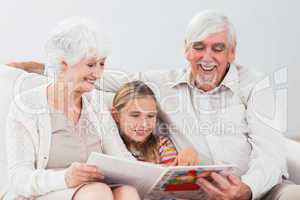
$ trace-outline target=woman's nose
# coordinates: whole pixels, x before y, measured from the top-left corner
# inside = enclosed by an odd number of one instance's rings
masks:
[[[103,68],[101,67],[96,67],[93,71],[93,75],[96,79],[100,79],[103,71]]]

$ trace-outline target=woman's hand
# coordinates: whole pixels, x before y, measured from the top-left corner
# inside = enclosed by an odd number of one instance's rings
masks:
[[[193,147],[189,146],[190,147],[185,148],[180,152],[178,153],[176,161],[177,161],[177,165],[188,166],[193,165],[197,165],[200,161],[199,156],[197,152]]]
[[[104,175],[98,170],[96,166],[90,165],[83,163],[74,162],[66,169],[65,176],[65,180],[66,184],[69,188],[76,187],[84,183],[93,182],[98,182],[104,179]]]

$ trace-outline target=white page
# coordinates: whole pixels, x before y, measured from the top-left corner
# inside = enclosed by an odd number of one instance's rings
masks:
[[[166,169],[158,165],[137,161],[130,160],[126,160],[106,155],[94,152],[92,152],[86,164],[96,165],[99,169],[103,173],[105,177],[105,181],[110,184],[110,183],[117,184],[125,184],[134,186],[139,192],[141,196],[144,196],[153,186],[157,181],[164,173]]]

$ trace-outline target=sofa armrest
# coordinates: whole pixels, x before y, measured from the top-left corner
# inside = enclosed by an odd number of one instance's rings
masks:
[[[285,143],[287,151],[288,173],[289,171],[290,179],[292,181],[298,184],[300,184],[300,143],[297,142],[289,139],[285,139]]]

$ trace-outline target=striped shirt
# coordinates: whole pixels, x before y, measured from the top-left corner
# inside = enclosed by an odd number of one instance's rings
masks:
[[[164,136],[160,136],[159,139],[159,150],[160,160],[160,164],[167,164],[172,162],[176,159],[177,155],[178,154],[174,144],[172,142],[169,137]]]

